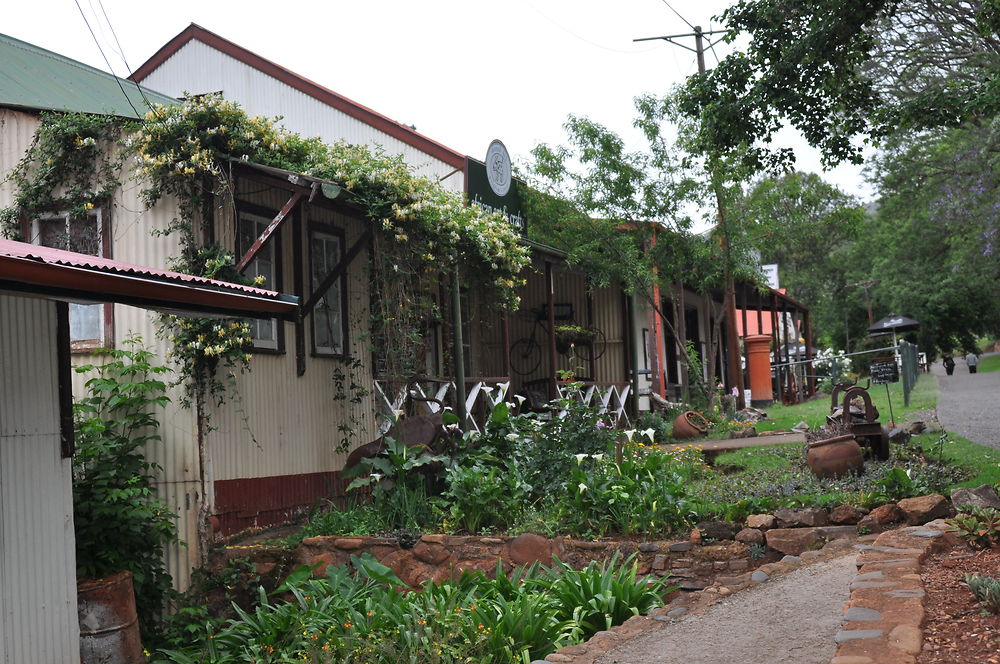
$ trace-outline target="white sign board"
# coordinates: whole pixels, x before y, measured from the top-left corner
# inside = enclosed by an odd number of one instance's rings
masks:
[[[773,289],[779,289],[778,266],[777,264],[770,264],[768,265],[763,265],[762,268],[767,281],[768,286]]]

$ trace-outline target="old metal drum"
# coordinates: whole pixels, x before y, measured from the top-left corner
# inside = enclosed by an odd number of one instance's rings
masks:
[[[139,664],[146,661],[144,655],[139,633],[131,573],[126,571],[105,578],[82,580],[78,585],[78,610],[80,629],[81,664]]]

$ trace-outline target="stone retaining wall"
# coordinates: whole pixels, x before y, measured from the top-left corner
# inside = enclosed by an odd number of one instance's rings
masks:
[[[408,586],[416,587],[426,580],[438,582],[457,577],[463,571],[480,571],[492,576],[500,563],[505,573],[517,566],[537,562],[550,566],[556,558],[576,568],[583,568],[592,561],[607,560],[617,554],[623,558],[636,553],[639,573],[663,576],[669,574],[676,584],[687,590],[696,590],[710,586],[716,576],[744,573],[752,567],[745,544],[733,541],[698,546],[690,540],[641,542],[625,541],[585,541],[566,538],[547,538],[532,534],[509,537],[457,536],[431,534],[422,536],[411,548],[403,548],[396,539],[371,537],[315,537],[305,539],[293,554],[293,564],[318,565],[315,574],[322,577],[328,565],[347,565],[351,556],[368,553],[393,570]]]

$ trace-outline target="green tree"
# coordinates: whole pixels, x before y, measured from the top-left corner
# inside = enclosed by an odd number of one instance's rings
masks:
[[[876,173],[882,195],[878,211],[865,232],[871,274],[879,279],[874,291],[880,310],[905,312],[923,323],[916,337],[921,348],[944,350],[973,346],[975,336],[1000,332],[1000,204],[996,199],[1000,171],[997,167],[996,145],[991,142],[989,128],[970,125],[961,129],[940,131],[933,135],[893,142],[877,161]]]
[[[758,180],[734,207],[734,213],[739,216],[753,246],[759,249],[762,263],[778,265],[780,282],[792,296],[810,307],[814,335],[825,345],[845,348],[852,331],[844,326],[844,313],[851,308],[863,313],[864,304],[849,284],[858,281],[852,253],[866,214],[863,207],[856,199],[824,181],[816,174],[794,172],[776,177],[766,177]]]
[[[557,147],[542,144],[535,148],[526,175],[536,191],[528,197],[528,216],[544,222],[528,225],[534,239],[567,251],[570,261],[586,270],[593,285],[621,284],[659,312],[663,306],[653,295],[655,285],[670,297],[674,315],[663,320],[677,343],[678,357],[687,358],[683,321],[682,284],[707,297],[715,305],[713,294],[721,287],[727,259],[741,277],[754,278],[760,273],[742,233],[730,231],[730,246],[727,254],[716,233],[692,234],[694,215],[704,210],[706,218],[715,221],[719,208],[729,205],[740,193],[738,174],[730,171],[730,161],[718,159],[714,168],[707,169],[682,148],[690,125],[677,115],[674,97],[638,96],[635,125],[648,141],[645,150],[627,151],[623,140],[613,131],[584,117],[570,116],[565,126],[570,143]],[[723,314],[717,305],[705,360],[708,376],[713,376]],[[681,127],[679,138],[673,134],[678,121]]]
[[[680,97],[681,112],[698,122],[694,145],[703,155],[741,149],[746,165],[788,167],[794,159],[790,148],[770,148],[771,137],[786,123],[798,129],[810,144],[820,149],[827,165],[846,160],[861,163],[861,148],[855,137],[881,139],[896,131],[958,126],[966,120],[989,121],[1000,109],[1000,43],[997,39],[1000,5],[996,0],[740,0],[721,15],[731,41],[748,34],[749,46],[723,59],[712,71],[690,77]]]

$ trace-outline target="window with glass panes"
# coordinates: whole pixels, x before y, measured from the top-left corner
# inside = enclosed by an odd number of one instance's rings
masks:
[[[330,287],[318,302],[311,314],[313,321],[312,326],[314,351],[319,354],[340,355],[345,354],[344,276],[340,276]],[[310,270],[311,289],[315,292],[340,261],[342,255],[343,235],[328,229],[311,228],[309,240]]]
[[[251,279],[263,277],[260,287],[277,291],[277,253],[278,237],[272,236],[247,266],[242,274]],[[239,212],[238,252],[242,255],[252,246],[271,221],[268,217],[244,211]],[[278,319],[252,319],[248,321],[252,333],[253,345],[258,348],[278,350]]]
[[[103,231],[103,218],[101,209],[95,209],[83,217],[72,217],[68,214],[47,215],[32,221],[32,239],[34,244],[95,256],[104,256]],[[69,308],[70,318],[70,338],[76,348],[105,346],[105,309],[111,305],[71,303]]]

